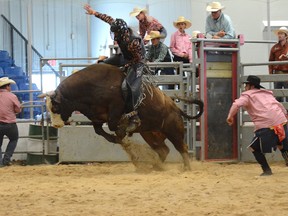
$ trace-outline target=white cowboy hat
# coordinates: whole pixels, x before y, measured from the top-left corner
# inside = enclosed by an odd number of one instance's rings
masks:
[[[10,79],[7,77],[4,77],[0,78],[0,87],[1,87],[8,84],[16,84],[16,82],[14,80]]]
[[[280,27],[279,29],[274,31],[274,32],[277,36],[279,32],[280,33],[281,32],[286,34],[287,35],[288,35],[288,31],[287,27]]]
[[[185,29],[187,29],[191,27],[192,25],[191,21],[184,18],[186,17],[183,16],[179,16],[177,20],[173,22],[174,27],[178,28],[177,24],[180,23],[185,23],[186,25]]]
[[[220,2],[213,2],[209,4],[206,9],[208,12],[216,12],[225,8],[226,7],[222,6]]]
[[[197,30],[192,32],[192,37],[193,39],[197,38],[199,33],[201,33],[201,32]]]
[[[152,31],[147,35],[145,36],[144,40],[149,40],[157,38],[164,38],[164,36],[159,33],[161,32],[157,31]]]
[[[142,12],[146,13],[147,11],[147,9],[145,8],[140,8],[136,7],[136,9],[135,7],[131,13],[130,11],[130,16],[135,16],[139,15],[140,12]]]

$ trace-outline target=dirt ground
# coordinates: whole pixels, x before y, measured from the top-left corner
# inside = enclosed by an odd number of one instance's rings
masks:
[[[246,164],[242,163],[234,164],[224,164],[208,162],[191,161],[192,171],[183,173],[182,163],[165,163],[163,171],[144,171],[135,167],[131,162],[119,163],[103,163],[56,165],[41,165],[27,166],[13,165],[9,167],[0,168],[0,215],[11,216],[21,215],[62,216],[82,215],[117,216],[165,215],[169,216],[210,215],[216,216],[231,215],[244,216],[287,215],[288,209],[288,193],[286,189],[288,178],[288,168],[282,163],[275,163],[271,165],[274,175],[266,177],[260,177],[260,167],[256,164]]]

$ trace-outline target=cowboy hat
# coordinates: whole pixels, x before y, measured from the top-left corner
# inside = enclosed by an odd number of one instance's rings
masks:
[[[264,88],[264,87],[260,85],[260,81],[261,81],[259,77],[253,75],[249,75],[247,78],[247,80],[242,83],[253,85],[257,88]]]
[[[207,6],[206,11],[211,12],[216,12],[220,10],[225,8],[226,7],[222,6],[220,2],[213,2],[211,3]]]
[[[201,33],[201,32],[197,30],[192,32],[192,37],[193,39],[197,38],[199,33]]]
[[[164,38],[164,36],[159,33],[161,32],[157,31],[152,31],[147,35],[145,36],[144,40],[149,40],[157,38]]]
[[[185,29],[187,29],[191,27],[192,25],[191,21],[186,19],[184,18],[186,17],[180,16],[179,16],[177,20],[173,22],[174,27],[178,28],[177,24],[180,23],[185,23],[186,25]]]
[[[277,36],[278,33],[286,33],[284,34],[288,35],[288,29],[285,27],[280,27],[279,29],[274,31],[274,32]]]
[[[4,77],[0,78],[0,87],[1,87],[8,84],[16,84],[16,82],[14,80],[10,79],[7,77]]]
[[[146,13],[147,11],[147,9],[145,8],[140,8],[136,7],[136,9],[135,7],[131,13],[130,11],[130,16],[136,16],[140,14],[140,12],[142,12]]]

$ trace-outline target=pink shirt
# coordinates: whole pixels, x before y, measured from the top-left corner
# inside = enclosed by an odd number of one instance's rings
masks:
[[[261,89],[253,89],[243,92],[239,98],[235,100],[230,109],[228,116],[233,117],[242,105],[246,109],[249,115],[255,126],[255,131],[262,128],[266,128],[278,125],[282,123],[287,122],[286,116],[287,112],[283,105],[275,99],[272,91]]]
[[[12,93],[5,89],[0,89],[0,122],[11,123],[16,123],[16,113],[18,113],[21,111],[20,104],[20,103],[16,95]]]
[[[174,34],[171,35],[170,46],[170,47],[172,54],[174,54],[180,57],[182,57],[184,53],[189,55],[189,61],[192,62],[192,44],[190,40],[191,36],[185,33],[181,33],[178,29]]]

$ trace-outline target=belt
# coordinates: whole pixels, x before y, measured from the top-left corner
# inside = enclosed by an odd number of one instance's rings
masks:
[[[0,122],[0,125],[4,125],[9,123],[4,122]]]

